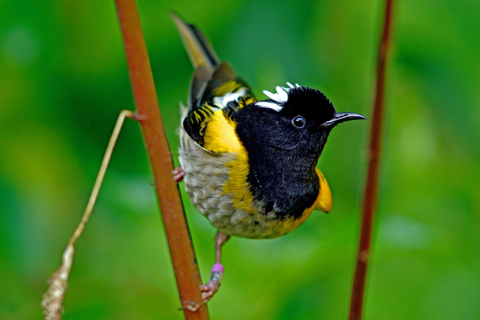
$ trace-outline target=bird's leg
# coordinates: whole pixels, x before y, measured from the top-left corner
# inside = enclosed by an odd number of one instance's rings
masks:
[[[200,290],[202,291],[202,298],[205,303],[209,301],[218,290],[222,280],[224,271],[224,267],[221,263],[221,253],[222,247],[226,242],[230,236],[220,231],[218,231],[215,237],[215,263],[212,268],[210,280],[204,285],[200,286]]]
[[[176,168],[172,171],[172,174],[175,182],[178,183],[182,181],[184,176],[185,176],[185,173],[181,167],[180,166]]]

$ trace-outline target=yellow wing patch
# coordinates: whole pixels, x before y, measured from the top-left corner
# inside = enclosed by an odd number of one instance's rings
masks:
[[[222,84],[215,89],[213,93],[214,96],[223,96],[227,94],[227,93],[231,93],[234,92],[239,89],[244,85],[238,82],[239,81],[231,80],[233,81],[229,81]]]
[[[332,197],[330,189],[328,184],[325,178],[318,168],[316,168],[317,175],[319,176],[319,184],[320,182],[319,188],[320,186],[319,194],[314,204],[314,209],[322,211],[327,213],[331,211],[332,207]]]

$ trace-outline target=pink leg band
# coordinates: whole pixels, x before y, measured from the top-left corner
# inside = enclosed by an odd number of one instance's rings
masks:
[[[212,267],[211,273],[215,272],[219,272],[223,274],[224,272],[224,267],[223,265],[219,263],[215,263]]]

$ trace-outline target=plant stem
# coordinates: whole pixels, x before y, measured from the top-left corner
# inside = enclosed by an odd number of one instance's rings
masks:
[[[378,174],[380,157],[383,113],[384,105],[385,77],[387,56],[389,49],[391,34],[393,0],[386,0],[383,30],[378,51],[375,98],[368,153],[369,157],[365,190],[363,204],[361,231],[351,298],[350,313],[349,320],[360,320],[362,316],[367,268],[370,255],[371,234],[374,210],[376,209],[376,204],[378,189]]]
[[[172,176],[173,166],[172,158],[160,113],[157,96],[145,43],[135,2],[134,0],[115,0],[126,52],[130,79],[133,90],[134,98],[153,173],[158,200],[164,225],[182,307],[186,319],[209,319],[208,310],[202,300],[199,288],[201,281],[192,245],[178,188]]]
[[[103,159],[86,208],[80,222],[69,240],[66,248],[62,256],[62,263],[59,269],[53,274],[49,280],[49,287],[47,291],[43,296],[42,305],[44,312],[45,320],[59,320],[62,314],[64,297],[68,286],[68,280],[73,262],[75,250],[74,245],[82,233],[90,217],[97,198],[117,140],[124,122],[125,118],[134,118],[135,116],[130,110],[123,110],[119,115],[109,142]]]

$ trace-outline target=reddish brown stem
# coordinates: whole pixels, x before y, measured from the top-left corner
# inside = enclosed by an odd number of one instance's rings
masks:
[[[364,297],[367,268],[370,255],[371,234],[374,210],[375,210],[378,190],[378,176],[380,155],[384,99],[386,65],[391,35],[393,0],[386,0],[383,30],[378,51],[378,55],[376,81],[376,88],[368,154],[369,156],[367,176],[363,205],[361,231],[351,298],[350,313],[349,320],[358,320],[362,318],[362,310],[364,303]]]
[[[145,43],[135,2],[134,0],[115,0],[125,47],[130,79],[133,90],[134,98],[153,173],[158,200],[164,224],[167,239],[183,311],[186,319],[209,319],[208,310],[201,298],[200,287],[201,281],[192,245],[178,188],[172,176],[172,172],[174,169],[171,154],[160,113],[157,96]]]

